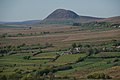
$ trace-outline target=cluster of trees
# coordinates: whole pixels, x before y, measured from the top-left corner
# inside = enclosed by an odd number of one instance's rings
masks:
[[[77,80],[77,78],[73,77],[69,77],[65,76],[61,77],[55,77],[54,73],[52,72],[47,71],[49,70],[45,70],[43,71],[39,71],[33,72],[23,75],[17,74],[19,73],[12,74],[8,76],[2,75],[0,76],[0,80],[53,80],[56,79],[54,80],[60,79],[64,79]],[[113,78],[108,75],[103,73],[93,73],[95,74],[91,74],[86,77],[89,79],[111,79]],[[42,72],[42,76],[41,74]]]
[[[20,78],[18,79],[23,80],[44,80],[49,79],[50,80],[54,80],[55,78],[54,72],[59,71],[65,70],[72,69],[72,66],[64,65],[66,66],[53,67],[55,66],[48,68],[44,69],[35,71],[36,72],[31,72],[25,75],[24,75]],[[17,78],[16,80],[18,80]],[[14,80],[14,79],[13,78],[13,80]]]
[[[35,36],[39,35],[50,34],[50,32],[48,31],[44,31],[46,32],[34,33],[26,34],[22,33],[12,34],[4,33],[0,35],[0,38],[11,37],[17,37],[30,36]]]
[[[9,55],[14,54],[17,52],[14,52],[18,50],[17,46],[13,46],[9,45],[10,46],[1,46],[0,49],[0,54],[3,56],[9,54]]]
[[[42,50],[40,49],[44,49],[49,47],[53,47],[53,44],[46,42],[45,44],[41,45],[42,44],[31,45],[27,45],[24,43],[20,45],[16,46],[11,45],[5,46],[1,46],[0,49],[0,56],[9,55],[14,54],[18,51],[25,50],[38,49],[40,50],[35,54],[42,53]]]
[[[78,47],[81,48],[89,48],[93,46],[94,45],[91,45],[87,44],[83,45],[80,43],[72,43],[71,47],[74,48]]]
[[[36,49],[40,49],[38,50],[43,49],[50,47],[53,47],[53,44],[46,42],[46,43],[41,45],[41,44],[28,45],[25,44],[24,46],[24,44],[19,46],[20,49],[23,50]]]
[[[81,48],[84,46],[80,43],[76,44],[78,43],[73,43],[72,46],[72,48],[80,47]]]
[[[112,40],[112,42],[111,40],[112,46],[120,46],[120,41],[116,40]]]
[[[96,54],[101,52],[103,50],[96,48],[90,48],[86,50],[86,54],[89,56],[93,54]]]
[[[38,75],[43,76],[44,74],[48,74],[50,72],[54,73],[54,72],[66,70],[72,69],[72,66],[68,65],[64,65],[62,66],[55,67],[47,68],[42,70],[38,70],[37,69],[36,74],[40,74]]]
[[[91,44],[84,44],[84,45],[80,43],[73,43],[71,46],[71,52],[75,53],[76,49],[75,51],[75,48],[79,48],[80,52],[79,50],[79,53],[85,53],[89,56],[92,54],[96,54],[102,52],[120,52],[120,48],[116,48],[120,46],[120,41],[118,40],[113,40],[108,43],[101,45],[103,44],[100,44],[96,47],[97,46],[93,44],[89,45]],[[106,46],[107,46],[107,47],[106,48]]]
[[[109,43],[108,44],[109,46],[108,47],[104,47],[103,53],[104,52],[120,52],[120,47],[119,49],[120,43],[120,41],[118,40],[113,40]]]
[[[81,26],[81,23],[73,23],[73,26]]]
[[[79,48],[80,50],[79,54],[80,53],[85,53],[89,56],[92,54],[96,54],[100,52],[101,50],[101,49],[93,47],[90,45],[89,44],[83,45],[81,43],[75,44],[77,43],[73,43],[72,46],[71,50],[73,50],[75,48]]]
[[[0,80],[44,80],[45,78],[48,79],[53,80],[55,78],[54,73],[55,72],[59,71],[72,69],[72,66],[68,65],[65,65],[61,66],[51,66],[44,68],[46,69],[35,70],[28,72],[25,71],[21,69],[16,68],[18,69],[14,69],[14,73],[13,73],[9,75],[3,75],[1,76],[0,74]],[[26,58],[28,58],[27,56]]]
[[[120,28],[120,24],[118,23],[114,24],[112,24],[111,27],[118,28]]]
[[[3,34],[2,35],[1,33],[0,38],[4,38],[9,34],[5,33]]]
[[[103,73],[93,73],[95,74],[91,74],[86,77],[89,79],[110,79],[113,78],[108,75]]]
[[[93,22],[83,23],[73,23],[73,26],[77,26],[86,27],[108,27],[112,25],[112,23],[108,22],[95,22],[97,21]]]

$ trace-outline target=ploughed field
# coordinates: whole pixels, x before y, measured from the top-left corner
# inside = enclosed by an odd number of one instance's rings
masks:
[[[113,79],[120,78],[120,48],[117,48],[112,44],[116,41],[120,42],[120,29],[113,28],[97,29],[89,29],[81,27],[72,26],[68,26],[58,25],[60,26],[54,25],[42,25],[37,27],[33,26],[32,27],[32,28],[25,27],[19,28],[12,28],[4,27],[6,28],[1,27],[0,30],[0,51],[1,49],[0,56],[0,76],[4,76],[3,75],[7,76],[7,78],[13,74],[16,76],[15,74],[17,74],[17,79],[21,79],[29,75],[39,73],[38,75],[43,78],[43,75],[47,80],[50,76],[51,75],[47,74],[52,72],[52,76],[53,74],[55,78],[69,79],[68,80],[72,78],[80,79],[87,78],[88,75],[95,73],[103,73],[107,74],[113,78]],[[69,53],[71,49],[71,45],[74,43],[79,44],[79,43],[83,46],[79,49],[81,49],[79,53],[71,54]],[[97,48],[101,52],[97,53],[94,53],[94,50],[90,55],[87,51],[91,49],[95,49]],[[105,48],[105,50],[102,49]]]

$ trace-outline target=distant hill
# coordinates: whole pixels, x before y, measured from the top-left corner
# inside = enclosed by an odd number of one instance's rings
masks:
[[[0,22],[0,24],[4,24],[8,22]]]
[[[21,25],[28,25],[35,24],[41,21],[42,20],[28,20],[28,21],[16,22],[0,22],[0,24],[8,24]]]
[[[97,21],[107,22],[118,23],[120,23],[120,16],[116,16],[114,17],[107,18],[100,20]]]
[[[50,19],[48,20],[57,19],[55,20],[60,19],[78,19],[79,18],[79,14],[78,16],[75,12],[68,10],[62,9],[58,9],[56,10],[52,13],[46,18],[47,20]]]
[[[80,16],[74,12],[70,10],[60,9],[58,9],[54,11],[49,15],[47,16],[49,17],[47,17],[43,20],[40,22],[44,24],[44,23],[48,24],[46,23],[51,24],[60,24],[58,23],[63,24],[72,24],[74,22],[81,22],[79,23],[85,22],[89,22],[99,20],[104,18],[99,18],[87,16]]]
[[[44,19],[42,20],[31,20],[19,22],[0,22],[0,24],[8,24],[23,25],[31,25],[36,24],[34,25],[38,24],[36,25],[43,24],[66,24],[64,25],[69,24],[67,25],[71,24],[70,25],[74,23],[87,23],[96,21],[101,22],[109,22],[116,23],[120,23],[120,16],[113,17],[109,18],[102,18],[87,16],[83,16],[79,15],[76,13],[70,10],[60,9],[58,9],[54,11]]]

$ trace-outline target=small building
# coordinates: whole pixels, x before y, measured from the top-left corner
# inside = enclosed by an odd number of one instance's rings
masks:
[[[112,46],[112,48],[120,48],[120,46]]]
[[[79,47],[77,47],[73,49],[68,50],[70,51],[65,51],[64,54],[79,54],[81,50],[81,48]]]
[[[116,46],[116,48],[120,48],[120,46]]]
[[[68,54],[73,54],[69,51],[65,51],[64,53],[65,55]]]

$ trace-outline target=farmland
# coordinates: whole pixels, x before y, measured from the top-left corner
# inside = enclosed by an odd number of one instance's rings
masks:
[[[0,57],[0,76],[5,76],[9,79],[14,79],[18,78],[21,80],[25,80],[25,78],[29,78],[31,76],[29,75],[37,76],[41,79],[49,79],[49,77],[54,76],[54,78],[59,79],[67,80],[74,79],[86,79],[88,75],[95,73],[103,73],[107,74],[114,79],[119,79],[120,77],[120,48],[116,48],[116,46],[119,46],[120,38],[120,29],[118,28],[104,28],[99,29],[97,28],[91,29],[78,26],[60,25],[41,25],[39,26],[33,25],[31,29],[29,29],[26,25],[21,28],[16,25],[13,27],[9,28],[11,25],[9,26],[0,28],[0,36],[1,34],[0,41],[0,48],[1,52]],[[80,50],[81,51],[77,52],[76,48],[78,48],[78,46]],[[73,45],[73,43],[75,44],[77,45]],[[15,26],[17,27],[19,28],[14,28],[16,27]]]

